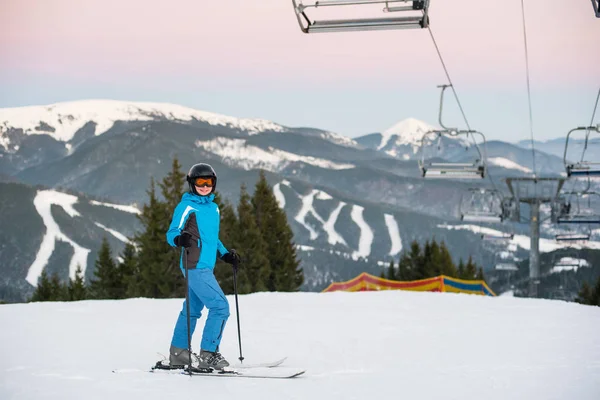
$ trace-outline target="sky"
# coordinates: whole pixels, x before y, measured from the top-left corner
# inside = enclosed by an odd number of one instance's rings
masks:
[[[238,117],[263,118],[288,126],[311,126],[353,137],[385,130],[404,118],[413,117],[436,125],[439,106],[439,85],[448,82],[427,29],[317,34],[303,34],[298,26],[291,0],[205,2],[194,0],[149,1],[133,0],[44,0],[0,0],[0,55],[0,107],[39,105],[82,99],[107,99],[168,102]],[[518,141],[530,138],[521,0],[430,1],[430,26],[471,127],[484,133],[488,140]],[[589,124],[600,85],[599,19],[595,17],[589,0],[564,1],[526,0],[525,5],[526,32],[528,43],[534,139],[543,140],[564,136],[573,127]],[[365,10],[364,6],[309,10],[308,15],[316,19],[357,15]],[[448,95],[444,108],[444,124],[462,128],[466,125],[453,97]],[[600,110],[593,121],[600,124]]]

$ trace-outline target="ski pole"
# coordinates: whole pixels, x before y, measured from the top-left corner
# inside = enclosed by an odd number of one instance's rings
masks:
[[[238,262],[234,260],[233,269],[233,273],[234,291],[236,307],[237,324],[238,334],[239,345],[240,357],[239,356],[240,363],[242,363],[244,358],[242,355],[241,333],[240,328],[239,308],[238,303],[237,277],[238,266]]]
[[[187,327],[188,351],[188,371],[190,376],[193,374],[191,369],[192,365],[191,358],[191,328],[190,320],[189,287],[188,267],[187,262],[187,250],[182,245],[182,256],[184,259],[185,274],[186,288],[186,301]]]

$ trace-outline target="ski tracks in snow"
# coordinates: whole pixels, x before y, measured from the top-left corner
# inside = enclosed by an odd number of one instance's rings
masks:
[[[26,278],[27,281],[35,287],[37,287],[38,279],[49,260],[55,248],[56,241],[61,241],[69,243],[73,248],[74,252],[69,265],[69,277],[74,280],[78,264],[81,268],[83,276],[87,266],[87,258],[90,250],[79,245],[64,234],[60,229],[53,217],[51,211],[51,205],[57,205],[62,207],[69,216],[73,217],[81,215],[72,207],[78,200],[76,196],[58,192],[53,190],[38,191],[34,200],[34,205],[41,217],[46,228],[46,232],[34,261],[29,268]]]
[[[347,242],[342,235],[335,230],[335,225],[343,208],[347,203],[340,201],[336,207],[331,213],[326,221],[318,214],[313,205],[315,199],[322,200],[333,200],[332,196],[325,192],[314,188],[309,194],[303,196],[297,193],[297,197],[301,199],[302,205],[294,219],[308,230],[310,235],[311,241],[317,239],[319,235],[318,228],[313,226],[306,221],[307,216],[311,215],[322,224],[322,228],[327,235],[327,240],[330,245],[342,244],[347,247],[349,247]],[[360,229],[360,235],[358,249],[352,253],[352,258],[368,257],[371,253],[374,236],[373,230],[363,218],[364,207],[353,204],[351,212],[351,217],[354,222]],[[397,255],[403,248],[400,234],[398,224],[394,216],[390,214],[384,214],[384,217],[391,243],[389,255]],[[284,208],[286,204],[285,196],[281,189],[281,184],[291,188],[290,182],[286,180],[273,185],[273,192],[281,208]]]

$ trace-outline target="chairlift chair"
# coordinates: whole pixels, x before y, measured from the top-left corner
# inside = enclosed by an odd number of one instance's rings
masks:
[[[590,234],[580,233],[565,233],[561,234],[556,234],[555,236],[555,240],[559,242],[567,242],[588,241],[590,238]]]
[[[429,0],[336,0],[315,1],[310,4],[303,4],[302,1],[292,0],[295,13],[301,30],[305,33],[332,32],[363,31],[402,29],[427,28],[429,24],[428,10],[429,6]],[[332,8],[343,6],[367,6],[360,9],[364,11],[368,6],[383,5],[381,12],[386,13],[402,12],[405,16],[390,16],[374,18],[356,18],[317,20],[309,18],[307,14],[307,9],[328,7]]]
[[[498,223],[502,222],[501,200],[496,190],[492,190],[480,188],[470,188],[468,191],[467,201],[465,202],[464,195],[461,201],[460,208],[462,221],[492,223]]]
[[[514,263],[499,263],[495,265],[494,269],[500,271],[518,271],[518,266]]]
[[[595,126],[577,127],[568,132],[566,139],[563,160],[568,178],[569,177],[574,176],[591,176],[595,177],[600,176],[600,162],[596,161],[587,161],[583,160],[583,154],[584,156],[589,143],[589,137],[590,133],[595,132],[600,133],[600,125]],[[579,162],[571,163],[567,161],[567,154],[570,136],[573,132],[585,130],[586,134],[584,144],[584,149],[582,158]]]
[[[483,133],[473,130],[459,130],[456,128],[449,128],[444,125],[442,121],[443,102],[444,92],[446,88],[451,87],[451,85],[440,85],[441,91],[440,97],[439,118],[439,124],[444,129],[428,131],[421,138],[420,144],[421,154],[421,158],[418,162],[422,177],[427,178],[473,179],[483,179],[486,175],[486,140]],[[478,155],[476,159],[471,162],[438,162],[426,157],[425,150],[427,143],[437,142],[437,146],[439,151],[442,138],[447,137],[456,140],[463,136],[466,138],[465,143],[471,138]],[[475,139],[475,135],[480,135],[483,148],[483,154]]]
[[[502,203],[501,207],[502,211],[502,219],[514,222],[520,222],[521,217],[520,212],[520,202],[513,197],[506,197],[502,199]]]
[[[485,241],[498,242],[506,242],[511,240],[514,239],[514,233],[507,233],[501,232],[503,233],[495,234],[481,234],[481,239]]]
[[[556,218],[556,222],[559,224],[563,223],[572,224],[600,224],[600,210],[596,208],[600,207],[600,194],[596,192],[587,191],[589,192],[569,192],[565,194],[576,195],[576,201],[574,205],[569,201]],[[584,208],[581,204],[586,198],[588,201],[588,207]],[[594,207],[592,207],[592,198],[595,199]]]

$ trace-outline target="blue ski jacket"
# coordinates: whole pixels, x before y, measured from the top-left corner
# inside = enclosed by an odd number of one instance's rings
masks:
[[[219,209],[217,204],[213,202],[214,198],[214,193],[207,196],[199,196],[188,192],[183,195],[181,201],[175,208],[169,229],[166,235],[168,244],[175,247],[174,239],[184,231],[189,232],[192,236],[192,246],[183,253],[187,254],[187,265],[188,269],[202,268],[209,269],[214,269],[218,252],[221,256],[229,252],[219,239],[220,214]],[[183,256],[180,260],[180,268],[184,271]]]

